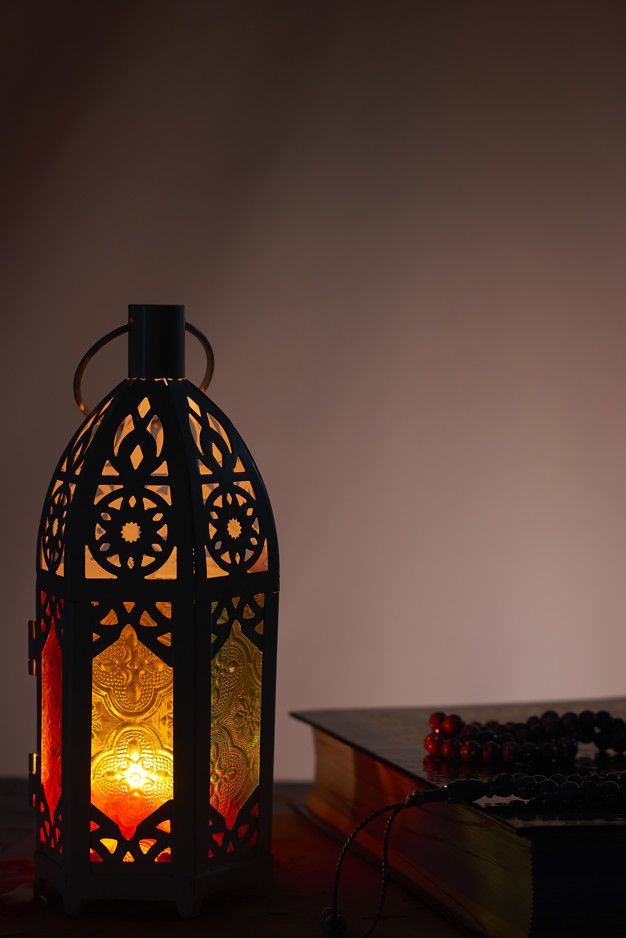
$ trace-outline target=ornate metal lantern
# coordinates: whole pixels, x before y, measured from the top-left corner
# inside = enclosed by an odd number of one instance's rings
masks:
[[[258,878],[269,867],[278,589],[278,549],[270,503],[256,465],[236,429],[214,403],[183,377],[185,327],[203,341],[207,355],[206,390],[212,371],[211,347],[199,331],[185,322],[183,306],[129,306],[129,323],[98,341],[79,364],[74,393],[87,418],[67,446],[54,473],[43,508],[37,548],[37,613],[29,628],[30,671],[37,674],[37,753],[31,757],[31,796],[36,815],[36,876],[40,887],[60,891],[69,913],[91,899],[171,899],[183,915],[194,914],[205,895],[217,888]],[[129,376],[90,413],[81,397],[80,378],[90,356],[113,336],[129,333]]]

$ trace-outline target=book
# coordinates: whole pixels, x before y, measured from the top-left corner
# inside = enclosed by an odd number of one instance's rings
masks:
[[[398,879],[476,933],[501,938],[522,938],[526,936],[622,936],[626,934],[626,811],[540,808],[513,798],[494,798],[470,804],[433,804],[402,812],[395,821],[389,855],[390,868]],[[428,731],[429,708],[313,710],[291,714],[313,728],[316,759],[315,777],[305,808],[307,815],[328,830],[346,837],[369,813],[387,803],[402,802],[411,791],[444,784],[458,777],[488,777],[487,769],[448,764],[424,756],[423,739]],[[450,708],[467,720],[524,720],[551,707],[559,712],[608,709],[613,715],[626,716],[626,699],[576,702]],[[358,837],[359,846],[372,858],[380,858],[384,817],[372,823]],[[579,747],[582,762],[592,759],[597,751],[591,745]]]

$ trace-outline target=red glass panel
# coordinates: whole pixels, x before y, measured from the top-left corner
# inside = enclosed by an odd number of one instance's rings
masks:
[[[41,684],[42,702],[41,725],[41,781],[50,816],[53,820],[61,795],[62,747],[62,653],[57,635],[55,616],[51,610],[55,600],[51,597],[47,601],[44,614],[51,619],[50,629],[43,648],[41,659]]]

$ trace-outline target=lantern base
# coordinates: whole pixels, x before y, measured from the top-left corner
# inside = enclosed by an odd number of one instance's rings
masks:
[[[140,903],[165,902],[175,903],[180,918],[185,919],[199,915],[207,898],[217,892],[227,892],[231,895],[244,894],[248,896],[264,894],[272,887],[272,857],[261,856],[193,876],[178,875],[171,867],[164,870],[165,864],[159,864],[149,874],[125,864],[122,872],[100,871],[91,864],[85,873],[70,874],[55,860],[46,854],[35,851],[35,892],[45,897],[60,896],[65,913],[70,916],[78,915],[83,906],[91,903],[120,901]]]

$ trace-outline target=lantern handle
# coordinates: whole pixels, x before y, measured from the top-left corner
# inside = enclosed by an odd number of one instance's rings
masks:
[[[129,324],[124,324],[109,332],[92,345],[82,357],[75,371],[73,382],[73,389],[74,397],[78,407],[85,416],[89,416],[92,412],[87,405],[82,394],[81,384],[84,373],[91,360],[104,345],[129,331]],[[214,370],[214,355],[212,347],[207,337],[193,324],[186,322],[185,329],[200,341],[206,356],[206,367],[204,375],[199,386],[201,391],[206,392],[212,378]]]

